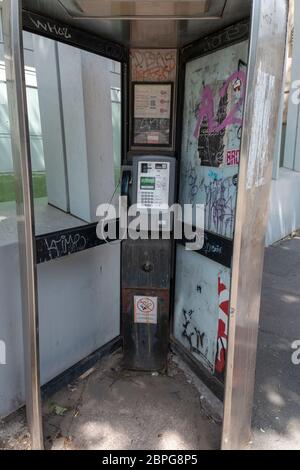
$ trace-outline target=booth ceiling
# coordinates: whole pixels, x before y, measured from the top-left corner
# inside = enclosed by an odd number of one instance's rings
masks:
[[[108,39],[116,41],[130,47],[181,47],[193,41],[206,35],[222,29],[227,26],[245,18],[250,15],[252,0],[163,0],[157,1],[141,0],[23,0],[24,9],[44,15],[56,20],[73,25],[83,30],[94,33]]]

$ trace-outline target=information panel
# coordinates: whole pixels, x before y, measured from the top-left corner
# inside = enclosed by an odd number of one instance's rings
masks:
[[[173,83],[135,83],[133,87],[133,129],[132,144],[139,146],[168,146],[171,144],[172,132],[172,97]]]

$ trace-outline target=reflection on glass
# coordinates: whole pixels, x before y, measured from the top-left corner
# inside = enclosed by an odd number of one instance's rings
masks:
[[[118,195],[121,159],[121,114],[120,65],[110,60],[55,41],[24,32],[24,55],[31,154],[32,175],[35,209],[36,234],[42,234],[95,222],[97,205],[108,202]],[[11,157],[7,149],[6,162],[11,161]]]
[[[15,185],[13,167],[10,129],[8,103],[6,80],[3,37],[2,28],[1,9],[0,12],[0,248],[2,256],[9,245],[17,243],[16,205],[15,202]],[[6,271],[7,273],[7,266],[3,266]],[[5,298],[2,298],[4,303]]]

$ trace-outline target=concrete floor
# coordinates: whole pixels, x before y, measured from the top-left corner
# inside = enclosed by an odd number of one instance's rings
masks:
[[[204,406],[199,385],[171,360],[167,377],[125,372],[120,367],[121,356],[117,355],[100,364],[93,370],[52,397],[44,406],[46,445],[48,449],[137,449],[174,450],[215,449],[219,447],[221,427],[219,422],[208,417],[212,415]],[[292,364],[292,343],[300,338],[300,236],[281,243],[266,250],[257,361],[256,385],[253,412],[253,434],[252,449],[300,449],[300,366]],[[25,423],[24,414],[22,410],[0,424],[0,448],[29,449],[29,438]]]
[[[261,310],[260,329],[258,343],[256,382],[253,415],[253,448],[260,449],[300,449],[300,366],[292,364],[292,343],[300,338],[300,235],[291,239],[266,249]]]
[[[46,448],[54,450],[73,450],[77,449],[96,450],[200,450],[218,449],[220,445],[221,424],[208,417],[203,408],[198,389],[173,360],[169,360],[168,375],[163,375],[129,372],[121,369],[121,355],[117,354],[104,360],[74,383],[55,394],[43,406],[45,428]],[[23,410],[9,418],[0,428],[0,449],[20,449],[29,448],[29,438],[25,423]]]

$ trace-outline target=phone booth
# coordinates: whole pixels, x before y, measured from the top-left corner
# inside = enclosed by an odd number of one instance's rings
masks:
[[[19,244],[20,249],[27,416],[34,448],[43,448],[43,439],[40,385],[67,369],[73,361],[66,356],[73,349],[77,362],[100,347],[106,355],[122,345],[125,369],[163,371],[167,368],[167,354],[171,347],[225,405],[221,449],[243,449],[250,436],[265,234],[277,123],[285,60],[288,8],[287,0],[127,2],[5,0],[1,3],[15,170],[18,182]],[[36,149],[30,142],[29,95],[25,88],[24,61],[32,49],[37,52],[35,57],[48,193],[48,208],[35,205],[33,195],[33,155]],[[150,208],[157,214],[158,230],[139,230],[139,237],[123,237],[120,230],[114,240],[102,240],[97,231],[97,206],[110,204],[119,195],[147,216]],[[174,205],[202,208],[203,239],[200,247],[189,249],[188,230],[198,231],[198,220],[194,212],[180,222],[183,237],[175,237],[175,219],[167,210]],[[120,157],[109,143],[119,139],[107,126],[115,117],[118,112]],[[109,85],[107,93],[102,86],[110,73],[120,78],[119,85]],[[65,279],[83,283],[75,295]],[[108,114],[99,112],[112,100],[118,107]],[[31,35],[32,48],[23,43],[22,31]],[[63,325],[65,320],[69,346],[64,349]],[[74,312],[79,304],[82,312],[76,319]],[[84,121],[80,118],[79,106],[84,110]],[[113,69],[106,72],[106,58]],[[76,261],[77,252],[87,257]],[[115,229],[122,224],[118,215]],[[44,219],[50,210],[53,219]],[[83,338],[93,338],[86,346]],[[80,86],[73,80],[80,75]]]

